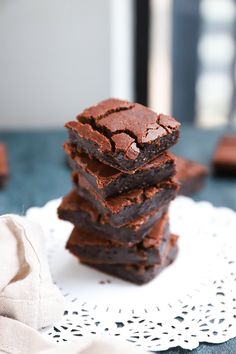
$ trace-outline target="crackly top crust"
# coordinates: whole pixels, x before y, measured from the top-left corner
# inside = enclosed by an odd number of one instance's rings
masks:
[[[77,116],[77,121],[68,122],[66,125],[67,128],[74,130],[83,138],[91,141],[95,143],[99,146],[100,151],[105,152],[119,151],[123,152],[125,157],[132,160],[136,159],[145,144],[151,144],[165,136],[170,134],[179,129],[180,124],[172,117],[161,114],[157,114],[148,108],[140,104],[114,99],[107,99],[85,110]]]

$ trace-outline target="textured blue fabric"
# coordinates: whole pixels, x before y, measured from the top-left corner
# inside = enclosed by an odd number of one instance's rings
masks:
[[[24,214],[27,209],[32,206],[42,206],[49,200],[65,195],[71,189],[70,173],[65,161],[62,145],[66,137],[66,132],[60,131],[24,132],[8,132],[0,133],[0,140],[7,144],[9,154],[10,172],[11,176],[6,188],[0,191],[0,213],[15,213]],[[202,162],[209,165],[213,151],[219,136],[223,134],[223,130],[212,131],[204,130],[188,127],[183,127],[180,142],[173,150],[177,154]],[[217,179],[211,176],[207,180],[206,187],[193,198],[197,200],[207,200],[218,206],[226,206],[236,210],[236,179]],[[195,354],[200,354],[204,353],[209,354],[236,354],[236,338],[220,345],[201,344],[197,349],[190,351]],[[190,353],[180,348],[162,352],[162,353],[175,354]]]

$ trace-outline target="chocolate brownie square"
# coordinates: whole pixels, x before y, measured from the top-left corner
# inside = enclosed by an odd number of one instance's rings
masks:
[[[85,177],[92,185],[101,196],[103,198],[107,198],[116,196],[128,191],[139,188],[152,186],[165,179],[173,177],[176,173],[174,156],[172,154],[165,152],[161,155],[145,165],[141,167],[133,173],[124,173],[110,166],[104,164],[94,158],[92,159],[86,154],[75,149],[73,145],[66,143],[64,146],[66,152],[72,161],[72,167]]]
[[[77,187],[78,194],[88,201],[108,220],[110,224],[116,227],[119,227],[128,223],[147,213],[155,211],[169,203],[173,199],[174,199],[178,190],[178,184],[171,180],[165,180],[154,186],[132,190],[126,193],[113,198],[103,199],[83,176],[74,172],[73,177],[74,182]]]
[[[213,158],[213,165],[214,171],[216,175],[229,176],[231,176],[236,177],[236,134],[229,134],[231,135],[226,135],[221,138],[216,148]]]
[[[178,252],[177,241],[178,237],[173,234],[168,243],[168,250],[162,264],[150,265],[125,264],[96,264],[83,261],[82,263],[96,269],[108,274],[112,275],[136,284],[138,285],[142,285],[147,283],[154,279],[158,274],[174,261],[176,257]]]
[[[106,164],[125,172],[134,170],[144,165],[172,146],[178,141],[180,124],[172,117],[161,114],[157,114],[148,108],[140,104],[114,99],[107,99],[85,110],[77,116],[77,120],[69,122],[65,125],[69,132],[69,138],[70,142],[89,155]]]
[[[58,209],[58,216],[62,219],[70,222],[78,227],[86,230],[91,233],[95,233],[102,236],[102,238],[108,240],[127,245],[131,245],[140,242],[149,232],[156,220],[162,217],[163,213],[166,212],[168,205],[158,210],[144,215],[137,218],[131,222],[118,228],[111,225],[93,206],[90,202],[79,196],[76,190],[72,190],[69,194],[64,197]]]
[[[5,144],[1,143],[0,144],[0,188],[3,188],[5,185],[9,176],[8,162],[7,159],[7,152]]]
[[[176,157],[176,168],[177,172],[176,175],[176,179],[179,183],[180,185],[179,194],[186,195],[190,195],[197,192],[198,191],[203,188],[206,178],[207,177],[209,172],[207,167],[204,165],[194,161],[190,160],[177,156]]]
[[[168,245],[168,239],[170,235],[169,230],[168,215],[166,212],[162,217],[162,218],[155,222],[154,226],[144,240],[137,244],[129,246],[120,244],[113,241],[102,238],[102,234],[87,231],[87,230],[76,227],[74,228],[68,241],[66,247],[71,253],[80,258],[81,261],[102,264],[102,263],[115,264],[141,264],[150,265],[162,263],[163,258],[166,253],[167,243]]]

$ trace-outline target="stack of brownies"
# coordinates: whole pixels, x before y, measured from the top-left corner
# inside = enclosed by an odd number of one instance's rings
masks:
[[[180,124],[173,118],[162,114],[157,114],[142,105],[116,99],[108,99],[83,111],[75,121],[67,122],[66,127],[69,132],[69,140],[63,145],[73,170],[72,175],[74,188],[68,195],[64,197],[58,209],[59,217],[74,224],[74,228],[66,246],[69,251],[79,258],[80,262],[102,271],[139,284],[147,283],[175,259],[177,252],[177,236],[170,233],[168,215],[168,208],[170,201],[174,199],[177,193],[178,185],[173,179],[176,172],[174,155],[166,151],[178,141]]]

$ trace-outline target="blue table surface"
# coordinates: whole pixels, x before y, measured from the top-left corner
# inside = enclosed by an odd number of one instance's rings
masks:
[[[52,131],[4,132],[0,132],[0,140],[6,143],[8,148],[10,171],[11,176],[8,184],[0,193],[0,213],[17,213],[23,215],[30,206],[42,206],[49,200],[65,195],[71,189],[70,172],[65,162],[65,157],[63,152],[62,145],[66,138],[66,132],[62,130]],[[223,134],[223,130],[205,130],[189,127],[182,127],[182,132],[180,141],[173,150],[174,153],[196,160],[210,166],[212,154],[218,139]],[[194,197],[195,200],[207,200],[217,206],[226,206],[236,210],[236,179],[215,178],[211,174],[207,181],[205,188]],[[236,354],[236,338],[225,343],[218,345],[214,345],[202,343],[199,347],[190,352],[196,354],[205,353]],[[175,348],[161,353],[176,354],[189,353],[190,351],[179,348]]]

